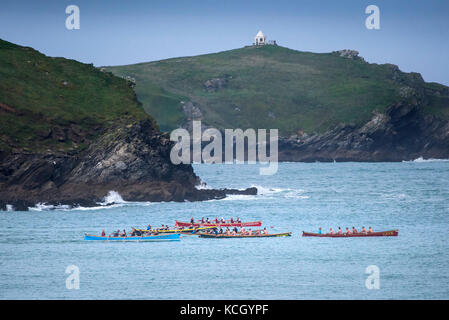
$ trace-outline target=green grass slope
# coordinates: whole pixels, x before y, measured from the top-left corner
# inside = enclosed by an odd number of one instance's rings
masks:
[[[137,100],[134,92],[127,81],[111,74],[100,71],[92,65],[62,58],[54,58],[48,57],[31,48],[19,46],[0,39],[0,151],[22,150],[35,151],[44,151],[48,149],[64,151],[82,149],[96,134],[100,129],[109,126],[118,120],[133,121],[149,117]]]
[[[296,133],[299,129],[308,132],[323,132],[340,123],[361,123],[368,120],[374,111],[382,112],[392,103],[401,99],[400,91],[403,86],[409,83],[422,81],[420,75],[412,73],[408,74],[400,72],[391,64],[370,64],[359,58],[351,59],[341,57],[334,53],[319,54],[292,50],[284,47],[268,45],[261,47],[248,47],[222,52],[191,57],[185,57],[132,65],[109,67],[105,68],[120,76],[130,76],[136,79],[137,84],[135,90],[146,111],[154,116],[163,130],[170,130],[178,127],[185,119],[181,101],[191,101],[199,106],[206,124],[220,128],[279,128],[282,135]],[[226,85],[216,90],[206,90],[205,81],[215,78],[226,79]],[[430,101],[429,110],[440,115],[449,116],[438,104],[447,105],[447,99],[443,101]]]

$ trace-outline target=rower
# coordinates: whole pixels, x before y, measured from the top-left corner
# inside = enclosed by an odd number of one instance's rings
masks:
[[[149,223],[146,230],[148,231],[151,231],[151,226]]]
[[[342,234],[342,232],[341,227],[338,227],[338,232],[336,233],[341,234]]]
[[[220,227],[219,234],[223,234],[223,229],[221,228]]]
[[[233,217],[231,217],[230,220],[231,223],[234,223]]]
[[[363,225],[362,228],[361,232],[363,233],[367,233],[367,231],[365,227]]]
[[[219,223],[218,217],[215,218],[215,223]]]
[[[201,222],[202,223],[206,222],[204,221],[204,217],[202,217]]]
[[[252,231],[251,228],[249,229],[247,234],[250,236],[252,235]]]
[[[346,234],[351,234],[351,232],[347,226],[346,229]]]
[[[353,225],[352,229],[352,233],[357,233],[357,230]]]
[[[103,228],[101,235],[103,238],[105,235],[105,231]]]
[[[193,226],[194,222],[194,218],[192,217],[190,221],[190,222]]]
[[[126,232],[124,228],[123,231],[121,235],[122,237],[126,237]]]
[[[118,230],[112,233],[112,237],[118,237],[120,233],[120,231]]]
[[[323,228],[319,227],[318,234],[322,234],[322,229]]]
[[[223,223],[225,223],[226,222],[223,216],[221,219],[222,224]]]
[[[238,233],[238,228],[235,226],[233,230],[234,230],[235,233]]]
[[[208,217],[206,220],[206,223],[210,223],[210,221]]]
[[[264,227],[263,232],[263,234],[268,234],[266,227]]]
[[[329,233],[330,234],[334,234],[335,233],[333,229],[332,228],[331,226]]]
[[[240,223],[241,221],[241,220],[238,216],[237,218],[237,222]]]
[[[373,228],[372,230],[371,225],[368,230],[368,233],[373,233]]]

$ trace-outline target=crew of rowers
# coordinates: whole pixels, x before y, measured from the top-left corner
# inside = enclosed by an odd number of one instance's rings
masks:
[[[232,216],[229,220],[226,220],[222,217],[223,218],[219,219],[217,217],[213,220],[211,220],[208,218],[204,219],[204,217],[201,218],[201,219],[196,222],[197,223],[236,223],[241,223],[241,220],[238,216],[235,221]],[[195,222],[194,218],[192,217],[190,221],[191,224],[194,224]]]
[[[228,236],[244,235],[249,236],[255,236],[264,234],[268,234],[268,232],[266,228],[262,230],[254,230],[254,231],[250,228],[247,230],[243,227],[240,228],[240,230],[236,227],[232,228],[232,230],[227,227],[224,231],[223,228],[214,228],[208,229],[204,232],[210,234],[217,234],[215,235],[222,234]]]
[[[339,234],[343,235],[343,234],[347,235],[352,234],[363,233],[361,234],[373,233],[373,228],[372,230],[371,225],[367,231],[364,225],[359,233],[356,228],[353,226],[351,231],[347,226],[346,229],[343,233],[341,227],[338,227],[338,230],[335,232],[331,227],[328,233],[329,234]],[[322,234],[322,231],[321,226],[318,231],[318,234]]]

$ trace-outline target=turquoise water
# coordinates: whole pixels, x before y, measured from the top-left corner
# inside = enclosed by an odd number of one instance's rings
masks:
[[[415,162],[401,163],[280,163],[277,175],[260,177],[258,165],[195,165],[195,170],[209,186],[242,188],[255,185],[259,191],[258,196],[234,196],[224,200],[190,203],[125,203],[106,208],[71,210],[37,210],[26,212],[0,212],[0,298],[5,299],[223,299],[449,299],[449,233],[449,161]],[[180,242],[154,243],[111,243],[82,241],[84,232],[97,233],[136,226],[173,224],[176,219],[188,220],[192,217],[239,216],[244,220],[260,220],[273,232],[292,231],[292,237],[260,239],[202,239],[191,236],[182,238]],[[302,238],[301,230],[314,231],[318,228],[363,226],[380,230],[399,229],[399,237],[385,238]],[[368,290],[365,285],[365,270],[371,264],[379,267],[380,289]],[[79,267],[80,289],[66,289],[66,268],[69,264]]]

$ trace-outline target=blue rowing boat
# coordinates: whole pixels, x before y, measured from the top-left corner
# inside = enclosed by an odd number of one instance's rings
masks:
[[[136,242],[145,241],[180,241],[180,238],[181,234],[168,234],[162,235],[140,236],[118,237],[101,236],[93,235],[86,234],[85,232],[84,240],[109,241],[138,241]]]

